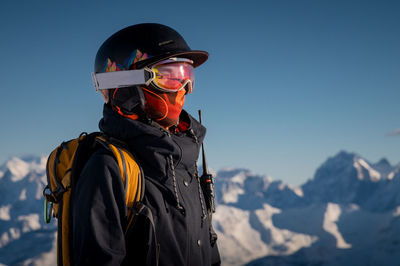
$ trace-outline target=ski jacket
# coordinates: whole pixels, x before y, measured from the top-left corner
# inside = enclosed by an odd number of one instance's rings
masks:
[[[127,226],[124,188],[117,163],[110,152],[103,148],[98,149],[91,157],[80,175],[73,197],[73,244],[74,264],[79,265],[144,265],[148,264],[155,265],[221,265],[217,244],[210,246],[209,222],[206,207],[198,178],[196,163],[206,129],[183,110],[180,118],[187,126],[185,131],[173,134],[158,126],[128,119],[113,112],[106,104],[99,126],[102,132],[112,139],[124,142],[129,151],[133,153],[145,176],[145,193],[143,202],[151,211],[154,222],[154,228],[148,221],[138,219],[130,231],[124,232]]]

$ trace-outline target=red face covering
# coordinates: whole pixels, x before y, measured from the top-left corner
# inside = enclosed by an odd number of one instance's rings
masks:
[[[181,90],[177,92],[171,92],[167,93],[156,90],[152,90],[151,88],[146,88],[142,87],[144,93],[145,99],[145,111],[149,116],[152,119],[157,122],[163,127],[167,129],[172,126],[177,124],[185,101],[186,90]]]

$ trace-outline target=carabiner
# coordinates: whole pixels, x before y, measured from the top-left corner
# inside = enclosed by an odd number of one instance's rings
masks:
[[[45,198],[44,201],[44,219],[45,223],[49,224],[52,218],[53,202],[48,202],[47,198]]]

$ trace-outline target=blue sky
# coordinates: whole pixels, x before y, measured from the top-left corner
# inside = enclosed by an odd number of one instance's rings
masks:
[[[400,137],[387,135],[400,127],[400,5],[400,1],[329,1],[325,0],[287,1],[47,1],[17,1],[2,1],[0,11],[1,54],[0,81],[2,100],[0,107],[0,163],[12,155],[35,154],[47,154],[62,141],[73,138],[83,131],[95,131],[102,113],[102,99],[93,89],[90,76],[97,50],[104,40],[123,27],[144,22],[155,22],[169,25],[182,34],[192,49],[207,50],[210,54],[210,60],[196,70],[196,85],[194,93],[186,98],[186,109],[195,116],[198,109],[202,109],[208,134],[205,142],[210,166],[216,170],[225,167],[245,167],[258,174],[266,174],[294,185],[300,184],[312,176],[321,163],[341,150],[354,151],[373,163],[386,156],[392,164],[400,162]]]

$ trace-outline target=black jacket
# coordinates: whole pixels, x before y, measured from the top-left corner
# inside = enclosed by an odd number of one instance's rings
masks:
[[[104,148],[98,149],[91,157],[82,172],[75,189],[73,197],[73,245],[74,265],[144,265],[148,254],[152,259],[151,264],[155,264],[157,256],[159,265],[218,265],[220,261],[217,245],[211,247],[207,212],[196,174],[196,164],[201,144],[205,135],[205,128],[183,110],[181,120],[186,121],[190,127],[184,132],[172,134],[158,126],[128,119],[115,113],[105,104],[103,118],[100,122],[100,128],[108,137],[123,141],[134,155],[142,168],[146,178],[144,203],[152,212],[155,225],[155,237],[148,221],[139,219],[131,231],[125,236],[126,222],[126,211],[124,190],[117,164],[111,153]]]

